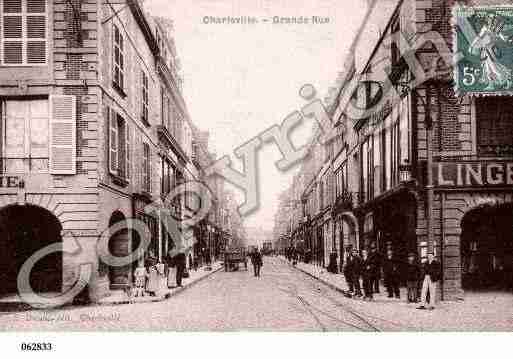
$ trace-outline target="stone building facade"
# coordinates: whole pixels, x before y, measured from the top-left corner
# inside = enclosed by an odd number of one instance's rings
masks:
[[[339,268],[343,267],[345,253],[350,248],[364,249],[374,243],[383,254],[390,248],[403,261],[409,252],[414,252],[423,260],[430,251],[440,260],[443,269],[440,296],[447,300],[464,297],[464,290],[505,287],[505,280],[513,270],[513,228],[511,224],[513,213],[513,120],[511,116],[511,96],[474,96],[470,94],[458,96],[454,93],[453,40],[455,30],[453,15],[454,1],[387,0],[370,3],[369,13],[354,41],[344,69],[344,80],[333,108],[332,119],[340,133],[328,147],[333,146],[332,166],[334,193],[331,213],[335,223],[334,246]],[[467,6],[505,5],[497,1],[466,1]],[[304,187],[307,197],[315,186],[309,185]]]
[[[135,232],[124,230],[108,233],[108,227],[135,217],[145,222],[150,232],[150,245],[141,261],[161,262],[175,245],[163,229],[163,213],[170,214],[179,220],[191,213],[192,205],[182,198],[163,201],[171,190],[188,179],[204,181],[201,165],[194,158],[194,143],[198,141],[199,133],[192,123],[183,99],[171,30],[165,20],[148,15],[139,1],[130,0],[123,4],[90,0],[14,0],[1,2],[0,14],[4,29],[0,38],[1,163],[0,226],[2,233],[0,266],[5,286],[0,294],[16,293],[16,276],[24,262],[37,251],[50,244],[62,243],[62,251],[43,258],[32,271],[31,282],[35,292],[63,292],[76,284],[81,264],[92,265],[92,276],[88,283],[86,295],[94,302],[112,290],[126,288],[132,281],[133,263],[122,267],[109,265],[99,258],[97,245],[101,235],[109,236],[109,251],[116,256],[127,256],[141,241]],[[193,241],[185,244],[185,250],[192,252]],[[154,210],[144,210],[151,203]]]

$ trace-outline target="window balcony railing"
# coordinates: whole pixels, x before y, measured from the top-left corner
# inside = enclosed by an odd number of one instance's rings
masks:
[[[333,207],[332,211],[335,213],[340,213],[346,211],[350,211],[354,209],[361,201],[361,197],[359,192],[353,192],[345,190],[338,194]]]

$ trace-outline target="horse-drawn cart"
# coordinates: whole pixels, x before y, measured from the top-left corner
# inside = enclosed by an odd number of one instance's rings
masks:
[[[242,248],[235,249],[229,249],[225,251],[224,256],[224,266],[226,272],[231,271],[238,270],[240,263],[243,263],[246,271],[248,269],[247,264],[247,258],[245,250]]]

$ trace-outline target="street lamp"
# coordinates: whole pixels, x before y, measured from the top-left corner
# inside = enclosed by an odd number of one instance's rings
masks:
[[[406,159],[405,159],[403,164],[401,165],[399,165],[399,174],[400,180],[402,183],[406,183],[411,181],[412,177],[411,176],[411,165],[410,165],[408,160]]]

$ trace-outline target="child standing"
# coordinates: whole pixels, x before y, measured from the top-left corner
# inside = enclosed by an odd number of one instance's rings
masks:
[[[156,265],[153,265],[149,267],[149,277],[147,283],[146,289],[150,294],[150,296],[156,296],[156,292],[158,291],[158,274],[157,270]]]
[[[135,289],[134,296],[136,297],[140,296],[144,296],[145,292],[145,288],[146,280],[148,274],[145,267],[143,266],[142,262],[140,262],[134,272],[135,284]]]

